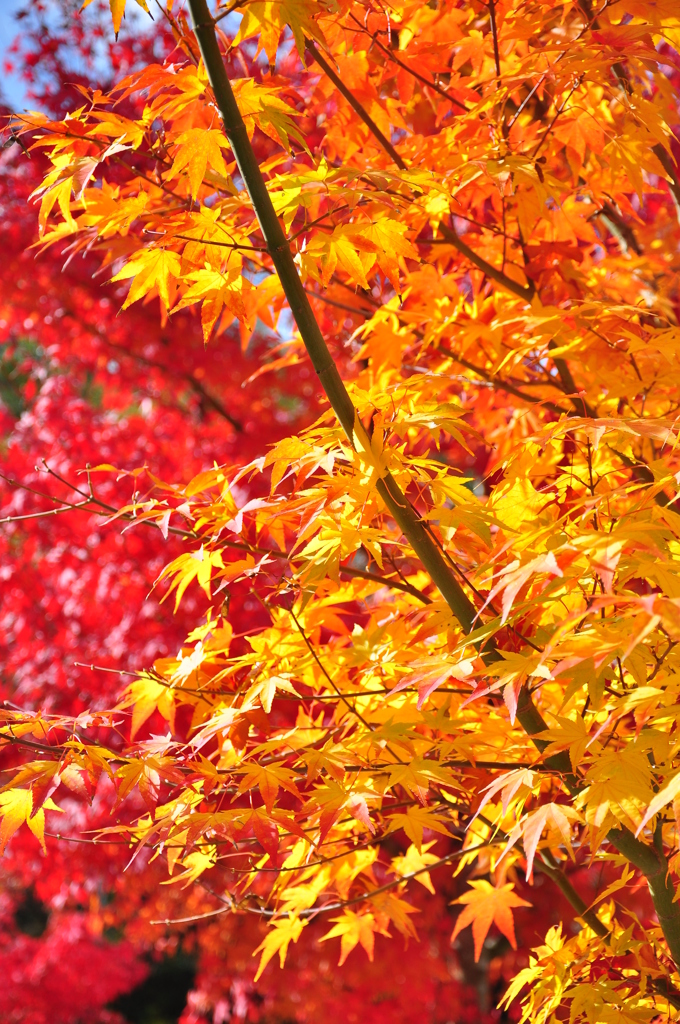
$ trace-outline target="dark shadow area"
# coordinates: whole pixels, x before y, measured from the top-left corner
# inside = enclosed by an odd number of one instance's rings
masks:
[[[14,923],[18,931],[33,938],[39,938],[45,931],[49,918],[49,912],[42,902],[37,898],[32,890],[28,890],[16,907],[14,913]]]
[[[194,985],[195,975],[195,963],[191,957],[181,953],[170,959],[165,959],[151,964],[151,973],[144,982],[129,992],[117,998],[109,1007],[123,1015],[130,1024],[176,1024],[186,1006],[187,994]]]

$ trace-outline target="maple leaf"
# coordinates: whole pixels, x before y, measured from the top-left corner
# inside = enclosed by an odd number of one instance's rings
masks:
[[[126,0],[109,0],[110,7],[115,35],[117,37],[119,32],[121,23],[125,12]],[[149,10],[145,0],[136,0],[136,4],[149,14]],[[82,10],[89,6],[92,0],[84,0],[80,10]]]
[[[503,855],[522,837],[527,861],[526,876],[528,881],[532,878],[534,858],[542,832],[547,827],[556,831],[564,843],[573,859],[573,851],[571,843],[571,821],[578,820],[579,815],[572,807],[559,805],[554,803],[548,803],[540,807],[526,816],[512,831]]]
[[[563,572],[556,560],[554,553],[552,551],[539,556],[522,565],[518,558],[502,570],[500,582],[493,589],[489,595],[488,603],[492,602],[497,595],[502,592],[502,609],[501,622],[504,623],[507,619],[515,598],[521,589],[531,576],[538,573],[549,573],[558,577],[563,577]]]
[[[256,127],[273,140],[282,144],[286,150],[290,150],[290,140],[291,135],[308,152],[306,141],[292,119],[298,114],[297,110],[282,99],[276,90],[268,88],[250,79],[238,79],[234,84],[234,92],[248,131],[251,138]]]
[[[173,885],[179,882],[184,882],[183,888],[187,887],[198,879],[200,875],[214,866],[216,859],[216,851],[213,847],[205,850],[195,851],[189,854],[181,855],[180,863],[184,870],[179,874],[165,880],[160,884]]]
[[[297,788],[293,781],[294,776],[290,769],[273,766],[269,767],[257,765],[246,765],[240,770],[244,777],[239,788],[243,792],[257,786],[268,813],[272,812],[280,786],[284,788],[294,795],[299,796]]]
[[[273,926],[264,939],[254,952],[253,956],[262,951],[262,954],[254,980],[257,981],[273,956],[278,952],[281,968],[284,964],[289,944],[297,942],[307,922],[290,913],[286,919],[273,921]]]
[[[586,729],[585,723],[580,715],[576,715],[573,719],[560,716],[555,717],[559,727],[546,730],[543,734],[543,738],[550,741],[546,749],[548,753],[546,756],[566,747],[568,751],[573,769],[581,762],[588,747],[592,740]]]
[[[43,234],[47,225],[47,221],[56,202],[64,219],[63,229],[69,232],[75,228],[75,222],[71,210],[71,197],[74,187],[74,177],[69,166],[62,171],[58,163],[56,171],[47,178],[45,185],[33,194],[36,195],[42,192],[42,197],[39,215],[39,225],[40,233]]]
[[[407,229],[405,225],[389,220],[381,220],[367,228],[360,228],[357,237],[368,251],[374,250],[380,267],[389,279],[396,291],[400,291],[399,259],[403,263],[404,257],[419,261],[420,257],[418,251],[407,237]]]
[[[337,923],[319,941],[325,941],[335,937],[341,937],[341,950],[338,965],[342,965],[351,951],[360,943],[368,956],[369,961],[373,962],[376,923],[372,913],[357,913],[346,909],[340,917],[330,919]]]
[[[33,808],[33,795],[31,789],[23,789],[13,788],[0,794],[0,813],[2,820],[0,827],[0,854],[4,853],[8,841],[24,822],[38,839],[45,852],[44,828],[45,824],[45,810],[61,810],[49,797],[39,807]]]
[[[205,177],[206,169],[210,167],[226,179],[227,171],[221,149],[229,148],[228,141],[220,129],[189,128],[179,134],[173,141],[175,152],[173,163],[168,174],[169,178],[177,176],[186,168],[189,180],[191,197],[195,200]]]
[[[319,6],[315,0],[252,0],[244,5],[243,16],[235,44],[254,35],[259,34],[258,53],[260,48],[264,49],[271,65],[274,65],[281,32],[286,24],[291,28],[299,56],[303,57],[305,46],[305,35],[310,36],[325,45],[325,40],[314,16],[318,11]]]
[[[604,134],[602,128],[591,112],[582,112],[574,117],[566,117],[557,122],[555,129],[555,135],[575,151],[579,159],[583,161],[587,147],[591,148],[595,153],[601,153],[604,145]]]
[[[420,853],[423,846],[423,832],[426,828],[449,837],[450,833],[439,819],[430,811],[423,807],[409,807],[405,813],[400,813],[389,815],[390,831],[401,827]]]
[[[130,684],[123,700],[118,706],[122,709],[132,706],[131,738],[135,737],[140,728],[156,709],[168,723],[171,730],[174,730],[175,707],[175,692],[166,685],[159,683],[152,678],[145,676]]]
[[[513,892],[514,886],[510,883],[497,887],[492,886],[487,880],[470,880],[472,890],[452,902],[466,905],[458,917],[451,938],[452,943],[463,929],[471,924],[473,933],[476,962],[480,958],[484,941],[492,924],[496,924],[500,931],[509,941],[514,950],[516,945],[512,908],[532,906]]]
[[[423,845],[420,852],[413,843],[408,848],[406,854],[392,859],[392,868],[398,875],[403,876],[415,875],[416,880],[434,895],[435,891],[428,871],[426,870],[427,866],[437,863],[439,858],[427,851],[437,842],[435,840]]]
[[[249,285],[242,275],[239,261],[238,266],[228,269],[224,274],[220,271],[206,268],[188,274],[185,279],[192,282],[175,308],[180,309],[187,307],[202,299],[201,322],[205,343],[209,340],[213,328],[222,311],[226,307],[240,320],[245,321],[249,319],[244,299],[249,289]]]
[[[501,774],[485,788],[483,797],[475,813],[475,818],[480,814],[488,802],[494,799],[500,792],[502,804],[502,812],[505,817],[514,797],[521,807],[536,785],[537,776],[535,772],[529,769],[522,768]]]
[[[217,551],[210,551],[202,548],[197,551],[181,555],[165,567],[159,576],[159,580],[171,576],[172,580],[163,600],[167,597],[176,589],[175,610],[179,607],[180,602],[187,588],[195,579],[209,598],[212,568],[224,569],[224,564],[221,552]]]
[[[158,249],[143,249],[112,278],[113,281],[134,278],[123,306],[124,310],[155,288],[166,310],[171,306],[170,291],[175,279],[180,276],[180,257],[170,250]]]
[[[375,834],[375,826],[371,820],[365,796],[358,794],[353,794],[346,803],[347,808],[354,818],[359,821],[367,827],[371,833]]]
[[[650,820],[666,805],[675,801],[680,793],[680,773],[670,778],[662,788],[655,795],[646,808],[636,832],[637,836]]]
[[[406,676],[390,691],[390,695],[399,692],[409,686],[418,686],[418,709],[420,709],[427,699],[442,685],[449,679],[465,680],[470,676],[473,670],[473,663],[467,659],[443,665],[439,659],[423,659],[412,663],[409,667],[415,671]]]

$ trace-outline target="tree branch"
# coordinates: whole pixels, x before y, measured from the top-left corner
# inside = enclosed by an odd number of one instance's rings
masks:
[[[489,0],[489,7],[493,46],[496,74],[499,79],[501,74],[500,65],[500,59],[498,43],[498,36],[495,11],[495,0]]]
[[[306,38],[305,43],[306,48],[315,61],[320,67],[357,114],[400,170],[407,170],[406,165],[391,143],[385,136],[364,108],[345,85],[337,73],[325,59],[312,41]]]
[[[189,6],[203,60],[223,121],[223,126],[250,198],[265,241],[304,344],[322,386],[351,444],[355,445],[355,427],[363,430],[355,409],[320,330],[301,280],[288,242],[276,214],[230,84],[219,47],[214,23],[205,0],[189,0]],[[475,608],[454,576],[424,526],[420,517],[389,472],[377,481],[376,488],[388,510],[426,569],[465,631],[473,630],[476,615]]]
[[[314,43],[306,38],[305,45],[314,59],[324,71],[396,165],[401,170],[407,169],[404,161],[367,112],[320,53]],[[474,252],[458,235],[454,230],[441,223],[439,229],[449,243],[494,281],[514,294],[530,302],[536,292],[532,282],[526,287],[514,281]]]
[[[626,223],[622,216],[611,202],[605,201],[595,215],[601,219],[616,240],[621,250],[624,254],[630,249],[638,256],[642,254],[642,250],[632,227]]]
[[[448,94],[447,90],[443,88],[435,82],[430,80],[397,57],[395,53],[382,43],[376,33],[371,35],[372,43],[378,47],[390,61],[396,64],[417,80],[440,95],[454,105],[459,107],[462,111],[467,113],[468,109],[466,105]],[[350,13],[350,17],[355,21],[361,31],[370,35],[367,30],[356,17],[354,13]]]
[[[559,415],[575,415],[550,400],[543,400],[536,396],[527,394],[519,388],[504,380],[496,378],[471,362],[441,346],[436,346],[437,351],[470,370],[492,385],[494,389],[501,390],[531,404],[537,404]]]
[[[652,147],[652,151],[659,161],[670,180],[667,183],[675,203],[676,211],[680,220],[680,178],[677,167],[674,165],[668,152],[661,144],[657,144]]]
[[[454,229],[441,222],[439,226],[439,230],[449,244],[455,248],[487,276],[506,290],[529,303],[537,292],[532,282],[524,286],[510,278],[506,274],[489,263],[476,253],[462,240]]]

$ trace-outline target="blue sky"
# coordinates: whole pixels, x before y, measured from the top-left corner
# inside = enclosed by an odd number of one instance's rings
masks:
[[[8,105],[17,112],[33,105],[27,98],[25,84],[18,74],[5,74],[3,67],[9,48],[21,29],[21,22],[16,21],[14,15],[20,10],[30,5],[30,0],[0,0],[0,94]],[[122,32],[138,31],[142,28],[146,30],[149,24],[149,18],[133,3],[129,3]],[[68,0],[67,10],[72,10],[75,17],[82,5],[82,0]],[[62,9],[62,5],[53,0],[52,7],[55,12]],[[50,0],[47,0],[47,12],[49,24]],[[89,11],[83,16],[87,18]]]
[[[18,33],[19,26],[13,16],[15,12],[25,5],[25,0],[0,0],[0,68],[1,70],[9,47]],[[19,77],[14,75],[8,75],[2,70],[0,74],[0,89],[5,101],[15,110],[22,110],[26,102],[24,85]]]

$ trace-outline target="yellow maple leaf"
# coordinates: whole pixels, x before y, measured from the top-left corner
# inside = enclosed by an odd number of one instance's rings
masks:
[[[435,864],[439,858],[427,851],[435,844],[436,840],[423,845],[420,853],[414,844],[410,845],[405,855],[393,858],[391,864],[393,870],[401,877],[412,876],[434,895],[435,891],[429,873],[426,869],[429,865]]]
[[[419,253],[406,236],[408,225],[382,218],[367,228],[362,227],[357,237],[362,241],[367,251],[375,251],[380,268],[390,280],[396,291],[400,293],[399,268],[398,259],[406,257],[420,261]]]
[[[33,795],[31,789],[23,789],[13,788],[4,793],[0,794],[0,813],[2,817],[2,823],[0,827],[0,854],[4,853],[8,841],[21,825],[25,822],[39,841],[43,849],[46,850],[44,838],[45,809],[54,810],[61,810],[49,797],[39,808],[33,810]]]
[[[287,24],[291,28],[298,52],[302,57],[305,47],[305,36],[312,37],[325,46],[325,40],[314,18],[326,6],[316,0],[257,0],[243,5],[243,16],[238,34],[234,41],[234,46],[259,33],[259,42],[258,51],[263,48],[271,65],[275,63],[280,36],[283,29]]]
[[[374,937],[376,929],[376,923],[372,913],[359,914],[346,909],[341,917],[333,918],[335,925],[320,941],[324,941],[336,937],[341,937],[341,950],[338,965],[342,965],[351,951],[360,943],[368,955],[369,961],[373,962],[374,942]]]
[[[126,6],[126,0],[109,0],[109,4],[112,16],[114,31],[117,38]],[[150,12],[145,0],[136,0],[137,5],[148,13]],[[81,11],[90,5],[93,0],[84,0],[81,7]]]
[[[193,282],[175,308],[181,309],[203,299],[201,310],[201,321],[205,343],[209,340],[213,328],[224,307],[242,322],[248,319],[243,295],[253,286],[240,274],[240,259],[237,266],[223,273],[217,270],[206,268],[188,274],[185,279]]]
[[[227,171],[221,149],[230,148],[222,129],[191,128],[182,132],[173,142],[176,147],[173,164],[168,175],[169,179],[177,176],[186,168],[188,175],[192,198],[195,200],[206,173],[206,169],[210,167],[226,179]]]
[[[261,950],[262,954],[254,980],[258,980],[269,961],[278,951],[281,967],[283,967],[290,942],[297,942],[306,922],[293,915],[289,915],[287,918],[273,922],[272,928],[268,933],[263,941],[252,954],[257,955]]]
[[[233,89],[241,114],[244,119],[249,136],[251,140],[256,126],[275,142],[280,142],[286,149],[290,150],[289,136],[295,138],[302,147],[307,151],[307,143],[292,119],[298,114],[297,110],[281,99],[277,91],[251,79],[244,78],[233,81]]]
[[[401,828],[411,840],[420,854],[423,846],[423,829],[428,829],[442,834],[450,838],[450,833],[439,819],[433,813],[422,807],[413,806],[408,808],[405,814],[401,813],[390,815],[390,832],[397,828]]]
[[[680,774],[676,774],[668,781],[649,803],[635,834],[638,835],[653,816],[657,814],[664,806],[675,801],[680,791]]]
[[[161,884],[168,885],[183,882],[183,888],[194,882],[201,874],[215,865],[216,855],[215,847],[210,847],[205,851],[195,851],[184,857],[180,860],[180,864],[184,869],[182,873],[161,882]]]
[[[159,576],[159,580],[169,576],[173,577],[171,584],[162,600],[168,597],[172,590],[176,588],[175,612],[178,607],[185,591],[194,578],[210,600],[210,588],[212,568],[224,568],[221,552],[217,551],[208,551],[202,547],[197,551],[184,553],[166,566]]]
[[[499,887],[493,887],[486,879],[471,880],[472,890],[452,902],[466,905],[456,921],[451,939],[452,943],[463,929],[471,924],[475,948],[475,960],[479,961],[484,941],[493,922],[500,931],[509,941],[513,949],[517,949],[514,928],[512,908],[532,905],[514,893],[512,882]]]
[[[124,698],[118,707],[122,709],[132,706],[131,738],[133,739],[146,720],[147,720],[156,709],[169,724],[171,731],[174,727],[175,706],[174,697],[174,691],[167,685],[161,684],[147,676],[143,676],[128,687]]]
[[[116,281],[132,277],[134,279],[122,308],[126,308],[149,293],[155,287],[165,309],[171,307],[170,288],[174,286],[174,280],[180,276],[180,256],[172,251],[161,249],[143,249],[116,274],[112,280]]]
[[[571,842],[571,822],[580,819],[578,813],[571,806],[549,803],[541,806],[527,816],[513,829],[503,855],[508,851],[521,836],[523,841],[527,863],[526,876],[528,881],[532,875],[534,858],[542,832],[546,828],[557,834],[568,850],[572,858],[574,857]]]
[[[75,222],[70,209],[71,197],[74,186],[73,174],[58,179],[47,188],[43,192],[39,215],[39,228],[41,235],[44,233],[49,216],[56,202],[64,218],[65,225],[58,225],[62,228],[66,227],[70,231],[75,229]]]
[[[387,470],[387,460],[388,454],[383,445],[382,433],[381,429],[375,429],[370,438],[359,416],[356,412],[353,433],[353,441],[360,460],[364,463],[369,472],[370,485],[373,485],[376,479],[385,477]]]

